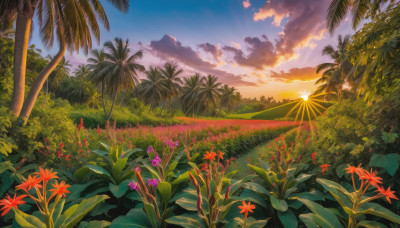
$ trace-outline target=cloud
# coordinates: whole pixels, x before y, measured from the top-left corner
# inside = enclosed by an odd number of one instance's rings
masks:
[[[243,7],[247,9],[248,8],[251,6],[250,0],[243,0],[242,5],[243,3]]]
[[[204,43],[197,46],[199,47],[206,52],[212,55],[214,59],[218,62],[221,62],[220,58],[222,57],[222,52],[218,46],[210,44],[211,43]]]
[[[217,65],[204,60],[200,56],[200,55],[189,46],[183,46],[182,43],[175,38],[169,35],[165,35],[159,40],[151,41],[149,46],[147,50],[151,52],[154,55],[167,61],[173,60],[178,62],[194,70],[199,73],[212,74],[218,77],[222,83],[226,83],[231,85],[242,86],[255,86],[256,83],[247,81],[242,78],[246,75],[237,75],[221,70],[217,69]]]
[[[224,46],[223,49],[224,51],[234,53],[233,58],[236,62],[238,64],[242,66],[246,66],[251,67],[258,70],[262,70],[266,67],[274,66],[278,63],[279,57],[276,52],[275,48],[271,41],[263,34],[262,39],[255,37],[247,37],[243,40],[247,45],[248,56],[240,49],[234,47],[228,46]]]
[[[254,21],[257,21],[272,17],[274,26],[281,26],[282,19],[286,17],[289,19],[283,27],[276,44],[276,49],[278,53],[286,58],[290,58],[294,54],[294,50],[299,47],[304,47],[308,45],[310,41],[314,39],[317,40],[322,38],[324,33],[326,30],[326,12],[331,0],[268,0],[253,17]]]
[[[315,67],[306,67],[302,68],[290,68],[288,72],[280,71],[282,72],[277,72],[271,71],[271,73],[270,77],[279,80],[289,83],[295,81],[311,81],[319,77],[320,76],[315,73],[316,69]]]

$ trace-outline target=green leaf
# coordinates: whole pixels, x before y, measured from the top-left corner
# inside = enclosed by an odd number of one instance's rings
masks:
[[[346,172],[345,168],[347,167],[347,164],[343,164],[336,167],[336,173],[339,178],[342,178]]]
[[[46,228],[46,225],[38,218],[34,216],[30,215],[27,214],[17,209],[12,208],[15,213],[15,219],[18,224],[23,228]]]
[[[168,204],[171,198],[171,193],[172,189],[171,185],[167,182],[160,182],[157,187],[157,188],[161,195],[162,199],[163,200],[165,205],[169,205]]]
[[[158,228],[159,222],[157,218],[156,211],[156,210],[153,205],[144,201],[143,202],[145,211],[151,223],[153,228]]]
[[[173,185],[177,185],[181,183],[189,180],[189,174],[187,170],[186,172],[185,172],[176,178],[172,183]]]
[[[290,210],[283,212],[278,211],[278,216],[281,222],[285,228],[287,228],[298,227],[298,223],[297,219],[292,210],[288,209]]]
[[[92,171],[98,174],[106,175],[107,176],[111,179],[112,179],[111,175],[108,171],[101,167],[96,165],[86,165],[85,167],[89,168]]]
[[[93,150],[93,154],[94,153],[102,157],[106,157],[109,153],[105,151],[97,150]],[[109,149],[108,145],[107,146]]]
[[[299,217],[303,222],[306,226],[308,228],[319,228],[319,227],[314,221],[315,214],[311,213],[307,213],[309,214],[303,214],[299,215]]]
[[[76,204],[67,209],[59,218],[55,223],[55,227],[66,228],[71,228],[73,227],[88,213],[97,205],[101,202],[109,198],[107,195],[98,195],[89,199],[85,199],[83,200],[78,204]]]
[[[298,175],[296,179],[297,183],[297,184],[303,182],[307,180],[314,175],[312,174],[307,174],[301,173],[303,174]]]
[[[112,168],[112,172],[111,170],[112,175],[116,182],[117,183],[119,184],[121,177],[122,172],[127,162],[128,158],[123,158],[121,159],[117,159],[116,163],[115,164]]]
[[[274,208],[279,211],[283,212],[287,211],[288,207],[288,205],[286,201],[284,200],[277,199],[275,196],[271,195],[270,198],[271,203]]]
[[[150,221],[149,221],[147,216],[143,209],[139,209],[135,208],[136,209],[131,209],[127,214],[126,216],[120,216],[113,220],[110,226],[110,228],[122,228],[120,227],[129,228],[146,228],[151,227]]]
[[[77,181],[80,182],[83,180],[90,171],[91,170],[87,167],[81,167],[79,168],[74,172],[74,176]]]
[[[353,195],[347,191],[344,187],[335,182],[329,180],[318,178],[317,177],[317,182],[320,184],[334,196],[334,197],[342,206],[346,206],[352,208],[353,203],[352,203],[354,199]]]
[[[198,196],[195,190],[192,190],[186,189],[183,194],[176,200],[176,204],[189,211],[197,211],[197,202]],[[206,211],[208,210],[208,205],[207,201],[203,196],[202,204],[202,208]]]
[[[269,187],[272,187],[272,182],[268,173],[268,172],[261,168],[248,164],[247,166],[252,170],[259,176],[264,179],[267,183]]]
[[[107,221],[101,220],[103,221],[99,221],[93,220],[95,221],[85,222],[80,223],[78,228],[104,228],[108,227],[111,223]]]
[[[123,158],[128,158],[128,160],[130,156],[137,152],[143,151],[143,149],[139,148],[135,148],[129,151],[124,154]]]
[[[60,216],[63,210],[65,202],[65,199],[61,199],[56,206],[53,213],[53,221],[57,221],[57,220]]]
[[[237,201],[250,201],[256,203],[261,206],[265,208],[268,208],[268,206],[264,198],[263,198],[257,194],[254,193],[254,192],[247,189],[245,189],[241,194],[239,197],[235,196],[232,196],[231,198]]]
[[[378,204],[369,202],[365,204],[360,207],[360,210],[364,210],[357,213],[358,214],[369,214],[384,218],[398,224],[400,224],[400,216],[387,209],[382,206]]]
[[[243,185],[243,187],[246,189],[248,189],[261,194],[270,195],[269,191],[265,188],[259,184],[254,182],[248,182]]]
[[[356,226],[357,227],[376,228],[387,228],[387,226],[378,222],[374,221],[370,221],[364,220],[359,222],[358,222]]]
[[[334,213],[333,213],[329,210],[314,202],[306,199],[297,199],[300,201],[310,209],[317,216],[313,216],[313,220],[318,224],[323,227],[339,228],[343,227],[339,220],[337,218]]]
[[[159,175],[158,171],[156,170],[151,166],[147,164],[142,165],[151,173],[154,178],[162,180],[160,179],[162,179]]]
[[[178,225],[182,227],[189,228],[194,228],[205,227],[205,226],[202,221],[197,214],[183,214],[181,215],[172,217],[165,220],[165,222],[171,224]]]
[[[234,194],[237,190],[239,190],[242,185],[248,181],[254,178],[256,176],[254,175],[249,175],[245,177],[244,178],[237,181],[233,184],[231,185],[230,194],[230,195]]]
[[[118,185],[116,185],[112,183],[109,183],[109,189],[113,195],[117,198],[121,198],[128,190],[128,188],[129,180],[127,180],[122,182]]]
[[[389,154],[384,155],[378,154],[373,154],[370,161],[369,166],[373,167],[377,167],[384,168],[387,172],[389,175],[394,176],[399,167],[400,155],[400,154],[394,153]]]

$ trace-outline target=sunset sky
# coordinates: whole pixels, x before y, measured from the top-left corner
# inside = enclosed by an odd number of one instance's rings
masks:
[[[321,55],[321,50],[328,44],[336,45],[338,34],[346,35],[354,33],[349,22],[344,22],[332,37],[326,30],[326,10],[331,0],[208,0],[133,0],[130,6],[129,12],[125,14],[118,11],[106,1],[102,1],[110,22],[110,31],[102,30],[100,44],[95,43],[94,47],[99,47],[106,41],[119,37],[130,40],[132,51],[144,49],[144,58],[139,62],[146,66],[162,66],[166,61],[175,62],[184,70],[183,76],[190,76],[196,72],[216,75],[224,83],[235,87],[246,97],[273,96],[278,99],[299,97],[301,92],[306,91],[312,92],[315,88],[315,66],[331,59]],[[67,53],[66,58],[75,66],[82,63],[86,63],[87,56],[83,53]],[[31,41],[46,53],[55,54],[57,46],[49,50],[44,50],[36,28]]]

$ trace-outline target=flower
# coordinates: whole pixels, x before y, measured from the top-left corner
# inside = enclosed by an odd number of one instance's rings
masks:
[[[48,170],[49,169],[45,169],[45,170],[40,167],[39,168],[39,172],[35,172],[34,174],[38,174],[39,176],[40,181],[48,182],[51,178],[52,179],[58,178],[58,176],[56,176],[57,172],[52,173],[52,169]]]
[[[21,200],[26,197],[28,196],[26,195],[22,195],[17,197],[17,195],[13,195],[15,196],[12,198],[8,195],[4,199],[0,200],[0,206],[2,206],[2,209],[1,207],[0,211],[4,211],[3,212],[0,216],[3,216],[8,213],[9,209],[10,211],[12,207],[13,208],[17,209],[17,205],[26,203],[25,202]]]
[[[211,150],[211,152],[207,151],[206,150],[206,154],[205,154],[203,159],[206,160],[210,160],[208,161],[215,160],[215,157],[217,154]]]
[[[238,206],[239,209],[241,209],[240,213],[244,213],[245,219],[246,219],[248,215],[248,211],[249,212],[253,213],[253,209],[257,208],[254,206],[256,205],[251,205],[250,202],[247,204],[244,202],[246,201],[242,201],[243,206],[242,204],[242,206]]]
[[[270,160],[273,161],[275,159],[275,155],[273,155]]]
[[[365,170],[360,177],[361,180],[367,180],[372,186],[377,187],[378,187],[378,184],[382,184],[382,178],[378,177],[376,171],[372,171],[372,168],[370,172],[369,172]]]
[[[132,190],[138,190],[139,188],[138,182],[137,184],[135,181],[133,181],[128,184],[128,185],[131,189]]]
[[[55,188],[50,190],[49,191],[53,192],[52,196],[56,195],[59,196],[64,196],[65,198],[65,193],[69,193],[71,192],[66,189],[69,187],[70,187],[70,185],[66,185],[64,181],[61,181],[60,184],[59,184],[56,179],[55,184],[53,184],[51,185]]]
[[[223,158],[224,153],[220,151],[218,151],[218,153],[217,157],[222,160]]]
[[[320,166],[320,167],[322,171],[323,175],[325,175],[326,171],[329,166],[332,166],[330,165],[324,164]]]
[[[136,166],[134,170],[136,172],[141,172],[141,168],[138,166]]]
[[[378,196],[382,196],[386,197],[387,201],[391,204],[391,202],[390,198],[398,200],[398,199],[394,194],[395,191],[390,191],[390,187],[389,186],[387,190],[386,190],[382,187],[378,186],[377,188],[379,193],[378,192]]]
[[[345,168],[347,174],[351,174],[355,173],[360,176],[366,171],[364,169],[360,167],[361,165],[360,163],[358,167],[347,165],[347,168]]]
[[[80,123],[80,125],[78,126],[79,132],[83,127],[83,118],[81,118]]]
[[[152,186],[153,187],[157,187],[159,180],[157,179],[149,179],[148,181],[148,185]]]
[[[316,152],[313,152],[311,155],[313,163],[314,165],[315,163],[316,156],[315,158],[316,155]]]
[[[151,146],[149,146],[146,151],[148,153],[155,152],[155,149]]]
[[[160,157],[157,155],[156,154],[155,159],[152,160],[152,164],[154,167],[158,167],[162,161]]]
[[[39,188],[43,187],[39,184],[41,181],[41,179],[36,177],[38,176],[37,175],[33,177],[30,175],[29,175],[27,180],[23,182],[22,183],[22,184],[16,186],[16,189],[19,190],[19,189],[23,190],[27,192],[28,191],[32,188]]]

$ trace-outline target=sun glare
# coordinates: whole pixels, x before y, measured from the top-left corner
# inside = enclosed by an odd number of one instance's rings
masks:
[[[300,97],[305,101],[307,101],[309,98],[310,93],[305,91],[303,92],[302,92]]]

